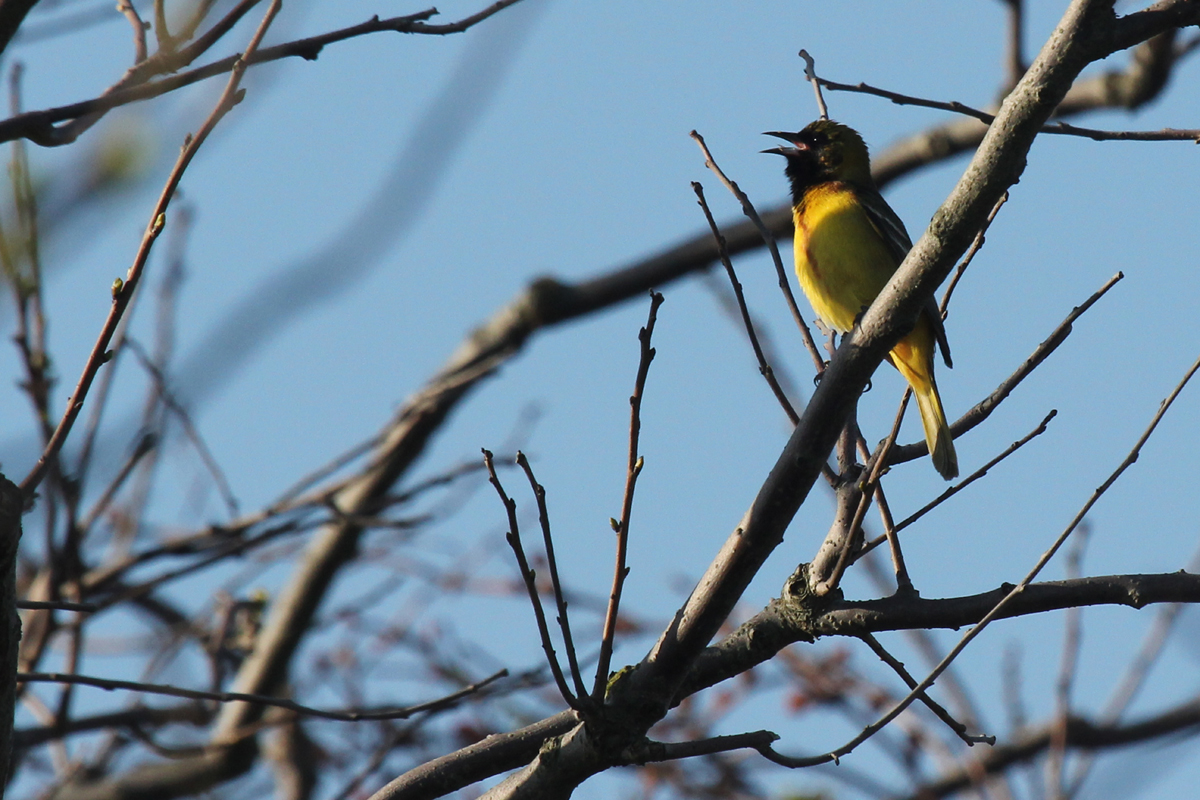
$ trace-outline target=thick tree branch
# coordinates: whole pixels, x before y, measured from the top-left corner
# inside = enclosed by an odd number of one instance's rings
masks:
[[[1094,42],[1093,60],[1099,60],[1115,52],[1135,46],[1166,31],[1200,24],[1200,2],[1196,0],[1159,0],[1161,1],[1143,10],[1116,19],[1106,26],[1105,35]]]
[[[957,629],[979,622],[1013,587],[1006,584],[986,593],[954,598],[928,599],[912,596],[896,596],[874,600],[821,603],[808,592],[803,566],[785,585],[782,596],[701,655],[679,694],[681,698],[740,674],[769,659],[789,645],[830,636],[856,636],[887,631],[934,629]],[[1071,580],[1031,584],[1000,613],[1000,618],[1011,618],[1092,605],[1122,605],[1137,609],[1153,604],[1200,601],[1200,575],[1182,572],[1165,574],[1096,576]]]
[[[13,722],[17,694],[15,679],[21,635],[21,623],[17,610],[17,580],[16,569],[18,545],[21,537],[21,519],[24,505],[22,491],[0,473],[0,676],[0,770],[0,787],[7,785],[12,750]]]
[[[497,774],[517,768],[530,762],[547,739],[565,734],[577,726],[581,720],[574,711],[566,711],[510,733],[492,735],[479,742],[421,765],[399,776],[371,796],[370,800],[432,800]]]

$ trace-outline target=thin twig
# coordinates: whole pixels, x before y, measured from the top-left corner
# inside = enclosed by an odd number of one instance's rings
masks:
[[[890,510],[881,481],[876,481],[873,492],[876,505],[879,511],[884,530],[884,535],[889,542],[893,565],[894,576],[898,587],[907,586],[910,592],[913,587],[896,532],[894,519]]]
[[[1022,696],[1021,649],[1018,643],[1012,642],[1004,650],[1001,672],[1002,684],[1002,694],[1010,729],[1010,735],[1019,735],[1027,726],[1028,716]]]
[[[997,202],[954,272],[938,308],[944,320],[945,319],[950,299],[957,285],[968,267],[985,242],[986,233],[1002,207],[1009,198],[1009,193],[1006,191]]]
[[[353,446],[334,458],[326,464],[301,477],[271,504],[269,510],[273,513],[297,505],[297,499],[313,486],[375,449],[382,442],[382,434],[377,434]],[[305,503],[303,499],[298,503]]]
[[[805,49],[801,49],[797,55],[805,61],[805,79],[812,84],[819,113],[819,118],[823,120],[829,120],[828,109],[821,90],[821,82],[815,74],[815,63],[813,58]]]
[[[629,756],[629,763],[642,764],[717,754],[739,749],[751,749],[760,750],[781,738],[771,731],[761,730],[747,733],[718,736],[693,741],[665,743],[647,740],[639,745]]]
[[[958,708],[952,714],[968,728],[978,728],[980,716],[975,709],[975,704],[952,666],[944,672],[938,681],[938,686],[943,690]],[[903,631],[904,636],[910,640],[913,647],[930,668],[938,663],[944,655],[944,651],[934,639],[930,631],[923,628],[910,628]],[[888,579],[878,561],[867,557],[861,561],[868,576],[884,595],[892,595],[895,591],[895,581]],[[885,522],[885,524],[894,527],[894,522]]]
[[[550,527],[545,488],[537,481],[527,458],[524,453],[518,450],[515,461],[525,472],[536,500],[546,553],[547,564],[558,609],[558,621],[562,634],[572,680],[575,685],[576,696],[582,701],[590,699],[584,684],[570,627],[568,613],[568,605],[561,585]]]
[[[16,303],[16,331],[13,339],[20,353],[26,376],[20,387],[31,401],[44,446],[54,434],[49,409],[51,391],[55,382],[50,367],[52,360],[47,351],[46,324],[43,297],[44,286],[40,256],[37,195],[32,187],[27,150],[23,142],[13,142],[9,167],[9,174],[15,211],[16,240],[11,248],[5,236],[0,256],[10,277]],[[12,113],[19,113],[21,108],[21,84],[24,68],[22,62],[15,62],[10,70],[9,97]]]
[[[888,436],[880,446],[878,454],[872,459],[872,466],[868,476],[868,486],[872,488],[878,502],[884,526],[884,535],[887,539],[892,558],[898,592],[906,593],[913,592],[914,588],[903,558],[897,531],[884,497],[880,479],[883,473],[882,467],[896,441],[912,392],[911,386],[906,386],[899,404],[892,428]]]
[[[1181,611],[1190,606],[1181,603],[1172,603],[1159,610],[1137,653],[1128,666],[1099,716],[1099,724],[1107,726],[1115,725],[1139,693],[1152,668],[1157,662],[1162,653]],[[1094,752],[1080,753],[1065,792],[1067,798],[1076,797],[1082,785],[1090,773],[1094,759]],[[1200,549],[1193,554],[1184,570],[1193,573],[1200,571]]]
[[[742,285],[738,279],[728,254],[725,239],[718,227],[705,200],[702,185],[694,180],[691,184],[714,237],[721,262],[725,268],[734,292],[741,317],[758,363],[759,371],[766,381],[793,426],[799,424],[799,416],[776,379],[772,367],[767,361],[758,339],[745,299]]]
[[[1071,714],[1071,699],[1072,689],[1077,675],[1082,638],[1082,608],[1073,606],[1065,612],[1065,626],[1059,672],[1055,686],[1055,710],[1045,768],[1045,787],[1047,800],[1061,800],[1065,797],[1064,766],[1066,758],[1067,728]],[[1084,521],[1066,556],[1066,578],[1071,581],[1080,577],[1082,560],[1088,537],[1089,525]]]
[[[597,704],[602,704],[605,698],[624,582],[629,572],[627,564],[628,540],[634,493],[637,479],[644,465],[643,457],[639,454],[640,412],[648,371],[655,354],[651,342],[658,310],[664,299],[660,293],[651,290],[647,325],[639,330],[640,358],[633,392],[630,398],[630,421],[627,471],[620,519],[610,521],[617,538],[613,578],[605,618],[592,698]]]
[[[82,534],[86,534],[100,517],[109,507],[112,501],[133,471],[145,456],[154,450],[158,444],[158,438],[155,434],[147,432],[142,435],[118,472],[102,493],[100,497],[77,526]]]
[[[134,338],[126,339],[127,345],[151,378],[163,405],[175,415],[183,428],[185,436],[193,446],[213,480],[231,518],[237,518],[239,511],[239,504],[225,475],[212,452],[205,443],[187,410],[167,387],[166,377],[141,345]]]
[[[139,64],[146,60],[148,54],[146,38],[147,25],[141,18],[130,0],[118,0],[117,11],[123,14],[128,20],[133,30],[134,46],[135,51],[134,64]]]
[[[796,397],[803,403],[803,397],[789,373],[786,361],[780,357],[778,348],[773,340],[771,329],[755,322],[757,336],[766,361],[771,367],[772,373],[787,397]],[[728,283],[728,275],[723,279],[712,272],[705,272],[698,275],[701,285],[712,294],[713,298],[729,321],[740,329],[744,328],[736,298]],[[728,254],[728,240],[726,240],[726,251]],[[755,318],[751,313],[751,320]]]
[[[73,602],[61,600],[55,601],[42,601],[16,600],[17,609],[40,610],[61,610],[87,613],[99,610],[99,606],[93,603],[81,602]]]
[[[827,595],[838,587],[846,569],[867,551],[858,545],[863,539],[862,524],[882,474],[881,466],[892,446],[899,431],[911,392],[906,386],[891,432],[870,456],[857,484],[858,502],[844,537],[844,543],[835,566],[830,575],[812,586],[812,590],[820,596]],[[912,593],[913,586],[907,572],[894,529],[885,525],[885,535],[891,546],[898,591],[902,593]],[[859,442],[863,437],[857,435],[854,441]],[[848,430],[853,420],[849,420],[847,424]]]
[[[109,679],[73,674],[49,673],[16,673],[16,682],[43,682],[91,686],[109,691],[124,690],[202,700],[210,700],[223,703],[244,702],[287,709],[306,716],[347,722],[404,719],[418,713],[443,709],[508,675],[508,670],[501,670],[482,680],[441,698],[411,706],[375,711],[334,711],[311,708],[285,698],[235,692],[214,692],[186,689],[168,685]]]
[[[92,408],[83,433],[73,477],[80,482],[84,482],[90,467],[91,459],[99,429],[115,379],[120,357],[123,353],[130,319],[134,316],[132,310],[127,309],[115,333],[110,348],[113,353],[108,368],[100,378],[100,382],[90,394]],[[167,246],[172,254],[168,261],[168,275],[160,289],[160,294],[170,290],[172,282],[171,276],[181,270],[182,255],[187,235],[192,226],[192,212],[185,203],[176,207],[171,224],[171,237]],[[130,304],[137,305],[136,295]]]

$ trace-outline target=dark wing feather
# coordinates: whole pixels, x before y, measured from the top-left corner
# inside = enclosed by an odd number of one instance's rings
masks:
[[[865,190],[856,187],[855,191],[873,226],[884,240],[897,265],[902,262],[911,248],[912,243],[903,223],[879,193],[872,189]],[[936,340],[947,368],[952,368],[952,360],[942,318],[935,300],[931,295],[926,301],[924,309],[932,321]]]

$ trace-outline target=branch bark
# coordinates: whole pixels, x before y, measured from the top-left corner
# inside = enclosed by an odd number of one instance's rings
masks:
[[[956,629],[976,623],[1012,589],[1008,584],[973,596],[928,599],[904,595],[858,602],[814,597],[809,590],[804,565],[787,582],[780,597],[719,642],[705,649],[698,657],[672,703],[744,673],[769,660],[790,645],[831,636],[858,637],[865,633],[901,630]],[[432,800],[523,764],[530,764],[547,741],[579,728],[580,717],[568,710],[514,732],[490,736],[480,742],[417,767],[399,777],[373,795],[370,800]],[[1139,609],[1151,604],[1200,602],[1200,575],[1180,572],[1167,574],[1098,576],[1030,585],[1000,616],[1009,618],[1090,605],[1122,605]]]
[[[23,495],[19,488],[4,476],[0,474],[0,658],[2,662],[3,678],[0,682],[0,787],[7,785],[12,751],[13,727],[16,697],[16,674],[21,631],[21,623],[16,606],[17,594],[16,557],[21,534],[21,520],[24,504]]]

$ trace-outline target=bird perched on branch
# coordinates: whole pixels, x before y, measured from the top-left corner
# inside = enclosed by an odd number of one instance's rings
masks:
[[[859,315],[871,304],[913,246],[903,224],[878,191],[871,175],[868,151],[863,139],[853,128],[822,118],[796,133],[766,132],[789,144],[762,151],[786,157],[786,173],[791,185],[795,231],[795,267],[801,286],[821,321],[842,334],[852,329]],[[958,475],[957,457],[934,377],[933,362],[936,341],[948,368],[952,365],[942,319],[935,302],[930,297],[911,331],[891,349],[888,358],[914,390],[933,466],[948,481]]]

